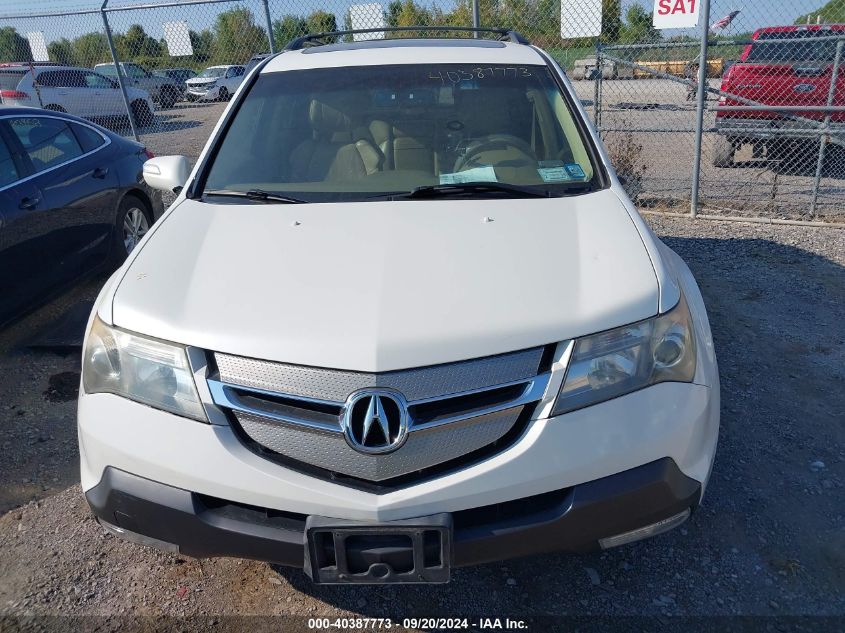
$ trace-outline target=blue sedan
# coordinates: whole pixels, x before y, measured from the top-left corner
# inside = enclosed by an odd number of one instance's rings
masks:
[[[143,163],[153,155],[141,145],[126,139],[90,122],[67,114],[31,108],[0,108],[0,324],[4,324],[42,303],[50,296],[98,267],[115,266],[123,261],[163,211],[160,195],[145,184],[142,175]]]

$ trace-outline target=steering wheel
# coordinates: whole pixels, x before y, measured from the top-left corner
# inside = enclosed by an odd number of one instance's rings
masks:
[[[502,149],[509,147],[513,148],[524,154],[532,160],[536,158],[535,152],[529,143],[518,137],[507,134],[491,134],[480,139],[468,145],[464,154],[456,160],[454,168],[455,173],[461,171],[469,166],[476,157],[486,151]]]

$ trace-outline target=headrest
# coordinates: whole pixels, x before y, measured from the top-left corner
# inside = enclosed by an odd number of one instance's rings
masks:
[[[349,132],[351,129],[351,122],[348,116],[331,106],[322,102],[312,99],[309,110],[309,117],[312,128],[317,132],[324,134],[333,134],[337,132]]]
[[[30,129],[28,133],[28,139],[31,146],[38,148],[49,143],[56,135],[55,129],[45,126],[40,125]]]

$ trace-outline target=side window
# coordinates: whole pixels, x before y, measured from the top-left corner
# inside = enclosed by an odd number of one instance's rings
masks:
[[[43,72],[37,75],[36,80],[39,85],[46,87],[55,87],[60,85],[60,74],[55,71],[51,71],[47,72]]]
[[[105,144],[105,139],[98,132],[87,126],[75,123],[71,123],[71,126],[75,135],[81,146],[83,152],[87,153]]]
[[[87,88],[111,88],[112,84],[110,80],[96,73],[90,72],[86,72],[84,76],[85,84]]]
[[[148,76],[141,67],[134,65],[125,65],[124,68],[126,75],[132,78],[144,78]]]
[[[95,70],[99,73],[110,76],[115,77],[117,76],[116,67],[113,65],[106,65],[104,66],[97,66]]]
[[[18,118],[9,120],[11,129],[19,139],[31,161],[36,172],[40,172],[63,163],[81,155],[83,151],[75,136],[64,121],[57,119],[38,117]]]
[[[41,73],[38,78],[38,82],[43,86],[52,87],[81,87],[85,86],[81,71],[71,70],[58,70],[56,71],[50,71]]]
[[[0,138],[0,187],[4,187],[18,180],[19,174],[11,153],[4,139]]]

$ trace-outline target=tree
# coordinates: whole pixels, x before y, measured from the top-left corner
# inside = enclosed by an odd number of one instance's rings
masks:
[[[309,15],[306,20],[307,29],[309,33],[331,32],[338,30],[336,17],[334,14],[321,10],[317,10]]]
[[[214,56],[219,63],[238,64],[246,63],[254,54],[267,51],[269,45],[265,31],[255,24],[252,12],[246,8],[239,7],[220,13],[217,17],[214,28],[215,41]]]
[[[429,25],[433,24],[432,14],[428,9],[417,4],[412,0],[403,0],[398,15],[396,16],[397,22],[397,26],[404,27],[422,25]]]
[[[193,51],[193,59],[198,62],[203,63],[207,62],[212,56],[214,48],[214,33],[208,29],[205,29],[200,32],[193,31],[189,31],[189,36]]]
[[[0,62],[25,61],[32,61],[32,56],[28,40],[19,34],[14,27],[0,27]]]
[[[826,4],[814,11],[799,17],[795,20],[795,24],[805,24],[809,21],[811,23],[816,23],[817,19],[820,19],[821,23],[841,23],[845,22],[845,1],[841,0],[829,0]]]
[[[49,43],[47,47],[49,57],[51,61],[57,62],[69,66],[77,66],[79,65],[73,43],[66,38],[62,38]]]
[[[157,57],[162,55],[162,48],[159,42],[147,34],[141,25],[137,24],[133,24],[128,29],[125,34],[116,34],[114,38],[115,45],[118,55],[121,59],[126,60],[142,57]]]
[[[73,46],[75,57],[79,65],[86,67],[92,67],[96,64],[102,62],[111,61],[107,40],[104,34],[96,32],[91,32],[80,36],[73,41]]]
[[[617,41],[620,36],[623,24],[622,19],[621,0],[602,0],[602,15],[601,36],[603,43],[611,43]]]
[[[398,26],[398,16],[402,9],[402,0],[392,0],[388,5],[388,7],[385,16],[386,25],[390,27],[394,27]]]
[[[627,10],[625,16],[625,23],[622,27],[619,40],[625,43],[631,43],[652,42],[661,39],[662,35],[658,30],[653,27],[652,14],[639,4],[633,4]]]
[[[284,48],[286,44],[297,37],[304,35],[308,33],[308,24],[306,19],[302,17],[293,15],[286,15],[279,19],[273,21],[273,35],[275,44],[278,50]]]

